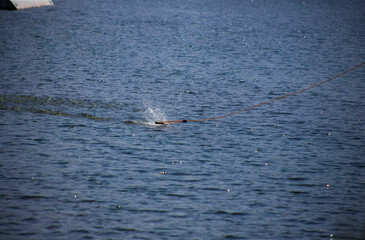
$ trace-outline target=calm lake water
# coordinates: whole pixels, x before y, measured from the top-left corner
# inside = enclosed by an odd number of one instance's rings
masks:
[[[314,89],[217,121],[182,123],[163,126],[153,124],[159,120],[197,119],[221,116],[311,86],[365,62],[365,1],[336,1],[192,0],[180,1],[54,0],[54,6],[16,11],[0,11],[0,239],[302,239],[365,239],[365,65]]]

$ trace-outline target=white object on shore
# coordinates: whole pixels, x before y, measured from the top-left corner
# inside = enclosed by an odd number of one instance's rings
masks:
[[[52,0],[0,0],[0,9],[15,10],[25,9],[28,8],[45,6],[49,6],[53,5],[53,4]]]

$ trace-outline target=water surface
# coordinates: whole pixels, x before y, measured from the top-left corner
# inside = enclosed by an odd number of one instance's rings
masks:
[[[164,120],[209,118],[224,115],[301,89],[325,80],[364,62],[365,50],[365,5],[363,1],[142,1],[54,1],[55,6],[0,13],[0,238],[5,239],[365,239],[365,179],[364,116],[365,66],[312,90],[217,121],[156,126],[153,122]]]

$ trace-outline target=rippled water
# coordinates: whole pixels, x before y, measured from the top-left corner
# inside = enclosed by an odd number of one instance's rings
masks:
[[[0,239],[365,239],[365,138],[364,109],[365,71],[364,66],[312,90],[217,121],[172,124],[168,126],[155,125],[154,121],[209,118],[224,115],[316,84],[364,62],[365,50],[365,5],[363,1],[225,1],[221,0],[181,1],[54,1],[55,7],[37,8],[12,12],[0,10]]]

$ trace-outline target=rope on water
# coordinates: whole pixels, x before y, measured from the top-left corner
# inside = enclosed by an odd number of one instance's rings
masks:
[[[335,76],[324,81],[306,88],[300,90],[280,97],[267,101],[252,106],[232,113],[222,116],[204,119],[190,119],[178,120],[160,121],[156,121],[155,124],[159,124],[168,125],[174,123],[187,122],[191,122],[206,121],[215,120],[223,118],[237,114],[260,106],[269,103],[288,97],[308,90],[321,85],[334,79],[354,70],[364,65],[365,63],[365,62],[361,64],[350,69]]]

